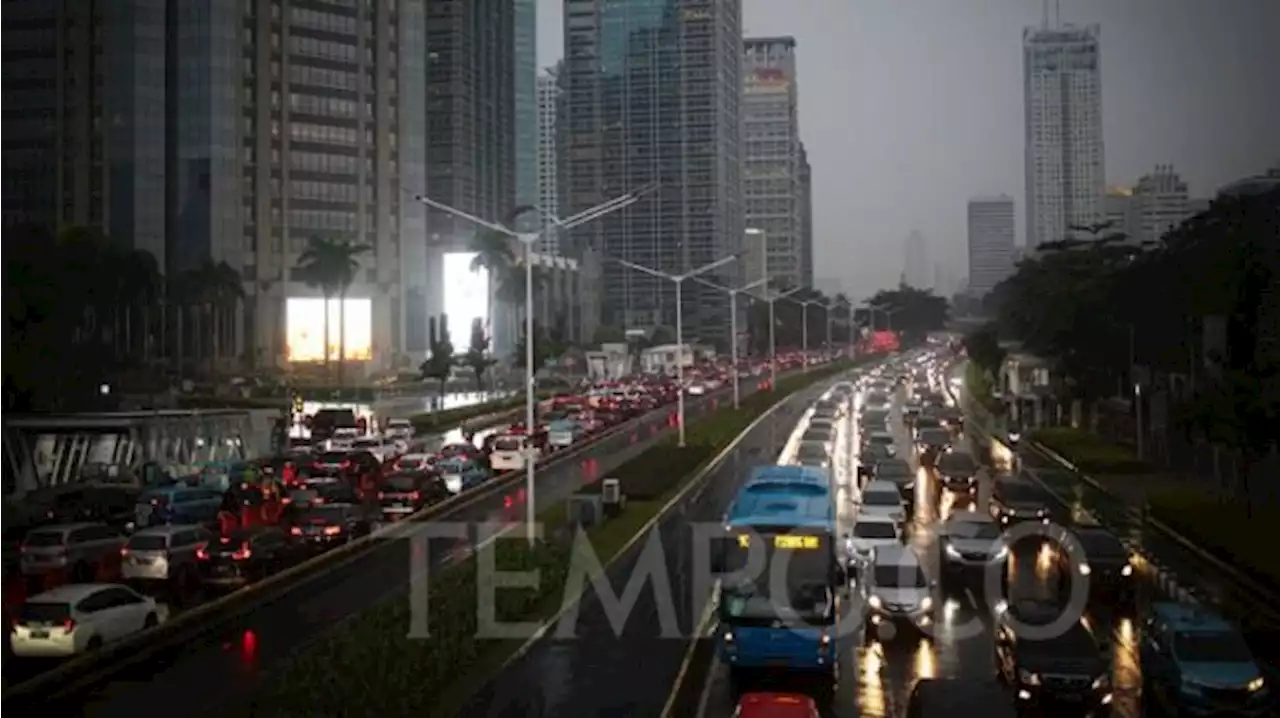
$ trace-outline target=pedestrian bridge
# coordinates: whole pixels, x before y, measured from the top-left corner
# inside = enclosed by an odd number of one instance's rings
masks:
[[[262,439],[271,433],[270,420],[259,412],[242,410],[211,410],[203,411],[151,411],[3,417],[3,488],[5,498],[21,497],[33,492],[74,483],[101,473],[102,467],[138,468],[151,462],[178,472],[204,462],[252,458],[269,445]]]

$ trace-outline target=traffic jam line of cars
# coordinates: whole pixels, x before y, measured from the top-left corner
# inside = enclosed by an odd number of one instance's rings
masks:
[[[7,648],[20,661],[5,661],[5,683],[21,682],[50,667],[47,659],[67,658],[164,623],[172,614],[251,583],[491,481],[505,473],[522,470],[529,455],[540,461],[677,400],[676,382],[659,376],[593,386],[540,402],[538,427],[497,427],[430,450],[431,439],[414,436],[411,424],[389,420],[379,433],[368,433],[350,410],[325,410],[312,420],[309,442],[291,441],[287,453],[238,465],[205,468],[200,474],[149,487],[86,485],[60,494],[47,511],[47,523],[28,530],[21,540],[17,576],[6,577],[6,617],[10,627]],[[685,388],[691,394],[704,394],[725,384],[724,368],[706,365],[691,372]]]

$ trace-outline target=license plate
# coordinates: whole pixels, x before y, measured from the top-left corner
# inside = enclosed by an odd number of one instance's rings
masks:
[[[33,639],[45,639],[49,638],[49,631],[45,630],[34,630],[30,632],[30,637]]]

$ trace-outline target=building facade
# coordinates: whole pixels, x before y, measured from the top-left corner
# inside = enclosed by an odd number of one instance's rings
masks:
[[[539,206],[539,162],[538,151],[540,136],[537,55],[537,0],[512,0],[514,7],[514,74],[516,193],[516,204],[522,206]],[[538,215],[532,213],[520,219],[526,225],[521,229],[536,230],[542,224]]]
[[[904,260],[903,269],[900,280],[902,284],[919,289],[926,289],[932,286],[932,263],[927,241],[923,234],[918,231],[912,230],[904,241]]]
[[[582,226],[561,237],[561,251],[573,257],[590,246],[603,252],[602,322],[624,329],[676,324],[675,284],[609,260],[620,259],[674,275],[700,267],[740,250],[744,231],[739,160],[741,73],[741,8],[739,0],[709,0],[694,7],[677,0],[638,0],[622,3],[605,0],[567,0],[564,4],[565,61],[560,80],[563,95],[557,125],[560,158],[561,207],[568,216],[632,191],[651,189],[635,204]],[[727,344],[729,323],[726,294],[691,282],[683,288],[683,319],[688,338]],[[732,266],[707,277],[728,285],[738,281],[742,268]]]
[[[768,240],[768,270],[782,286],[801,286],[812,280],[811,247],[807,272],[803,219],[804,202],[802,194],[807,164],[799,137],[796,61],[796,43],[792,37],[747,38],[743,44],[744,87],[742,101],[743,146],[745,151],[743,189],[747,225],[766,230]]]
[[[979,298],[986,295],[998,284],[1012,274],[1014,265],[1015,231],[1014,200],[1005,194],[995,197],[979,197],[969,200],[967,214],[968,242],[968,290],[971,295]]]
[[[1103,133],[1102,128],[1099,26],[1076,27],[1068,25],[1061,27],[1026,28],[1023,35],[1026,215],[1028,248],[1068,238],[1072,226],[1090,226],[1102,219],[1102,205],[1105,186]]]
[[[1134,188],[1132,196],[1134,214],[1136,218],[1135,232],[1131,237],[1140,243],[1157,242],[1171,229],[1175,228],[1192,215],[1192,210],[1187,183],[1176,173],[1171,165],[1157,165],[1154,171],[1140,178]]]
[[[557,147],[557,125],[556,121],[560,99],[560,91],[558,78],[559,66],[548,69],[537,77],[538,111],[538,204],[543,209],[542,222],[543,238],[538,246],[541,253],[556,254],[560,253],[559,240],[552,219],[560,214],[558,175],[559,159]]]
[[[1132,187],[1114,186],[1107,189],[1103,199],[1102,214],[1102,220],[1108,224],[1108,233],[1123,233],[1126,238],[1137,238],[1138,228],[1135,197]]]
[[[800,142],[799,157],[799,191],[798,189],[800,222],[801,275],[800,280],[803,286],[815,287],[814,271],[815,263],[813,237],[813,206],[811,168],[805,146]]]

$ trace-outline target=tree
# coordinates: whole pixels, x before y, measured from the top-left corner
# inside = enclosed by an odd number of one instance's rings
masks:
[[[339,371],[338,382],[342,383],[343,366],[345,362],[345,296],[360,267],[359,256],[372,250],[370,245],[358,245],[348,241],[310,237],[306,250],[299,256],[296,269],[305,284],[320,291],[324,299],[325,308],[323,329],[324,335],[324,362],[327,375],[329,367],[331,350],[329,318],[329,302],[336,295],[340,300],[339,323]]]
[[[968,357],[985,372],[997,372],[1003,363],[1006,353],[999,343],[998,334],[995,325],[989,323],[974,331],[964,338],[964,344]]]
[[[934,294],[931,290],[914,288],[901,283],[897,289],[879,291],[867,302],[871,306],[879,308],[890,317],[887,324],[878,311],[874,319],[878,328],[892,327],[896,331],[918,336],[926,333],[945,329],[949,316],[949,309],[947,300]]]
[[[463,364],[469,367],[474,372],[478,391],[483,390],[484,378],[490,367],[497,363],[489,354],[491,340],[485,331],[483,322],[478,316],[472,323],[468,349],[463,359]]]
[[[648,345],[653,346],[674,345],[677,340],[674,328],[664,325],[659,325],[652,328],[648,336]]]
[[[592,338],[592,344],[597,346],[608,343],[625,343],[627,339],[624,331],[616,326],[608,325],[602,325],[596,328]]]
[[[452,369],[455,365],[455,352],[447,325],[447,316],[441,315],[438,321],[436,317],[429,318],[429,333],[430,353],[427,359],[420,364],[419,369],[422,380],[434,380],[439,382],[439,396],[444,397],[447,383],[452,374]]]
[[[534,326],[534,339],[533,348],[535,372],[546,364],[548,360],[559,356],[558,351],[563,351],[554,345],[547,330],[535,321]],[[516,343],[513,359],[516,367],[527,370],[527,355],[526,334],[522,333]]]

